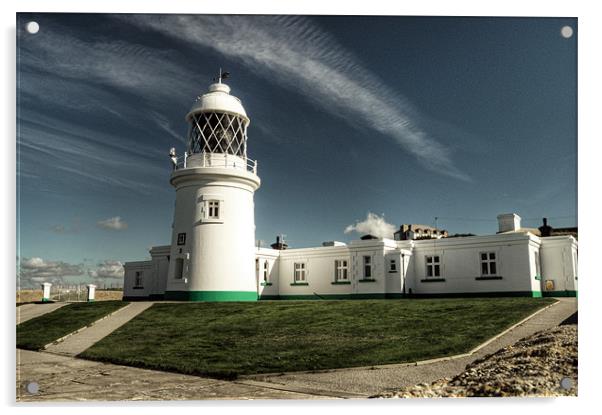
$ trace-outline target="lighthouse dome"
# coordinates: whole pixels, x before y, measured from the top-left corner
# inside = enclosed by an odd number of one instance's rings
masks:
[[[248,124],[249,120],[240,99],[230,94],[230,87],[222,82],[211,84],[208,92],[198,97],[186,117],[189,122],[194,115],[201,113],[217,112],[222,113],[226,113],[241,116]]]
[[[191,126],[188,138],[188,155],[200,153],[209,154],[230,154],[246,158],[247,131],[250,121],[240,100],[230,94],[230,87],[221,82],[221,73],[219,82],[211,84],[208,92],[198,97],[186,117]]]

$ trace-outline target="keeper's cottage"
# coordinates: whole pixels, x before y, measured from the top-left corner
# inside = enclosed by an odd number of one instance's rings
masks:
[[[313,248],[289,249],[283,240],[277,240],[272,249],[255,247],[254,192],[261,186],[257,162],[247,157],[247,131],[250,121],[240,100],[232,95],[221,74],[216,83],[209,86],[208,92],[197,99],[185,119],[189,122],[188,147],[183,157],[177,158],[174,148],[170,153],[174,167],[170,180],[175,189],[175,208],[170,245],[154,247],[150,250],[151,260],[125,263],[124,300],[155,299],[194,301],[252,301],[266,299],[400,298],[410,296],[466,296],[470,295],[577,296],[577,240],[571,235],[551,236],[546,222],[540,230],[521,228],[521,218],[514,213],[498,215],[499,229],[496,235],[448,238],[446,231],[427,229],[428,238],[415,238],[422,230],[401,227],[394,239],[366,237],[348,244],[332,241]]]

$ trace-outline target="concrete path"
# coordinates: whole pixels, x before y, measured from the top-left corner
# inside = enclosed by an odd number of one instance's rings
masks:
[[[317,390],[337,396],[344,397],[370,396],[375,394],[421,383],[429,383],[444,377],[451,377],[462,372],[467,364],[494,352],[538,331],[558,325],[577,310],[577,302],[575,298],[561,298],[557,303],[490,343],[472,355],[456,359],[420,364],[390,365],[372,368],[343,369],[314,373],[290,373],[278,375],[262,375],[246,376],[245,380],[252,381],[254,385],[274,385],[289,391],[304,391]]]
[[[133,302],[128,305],[120,309],[90,326],[65,338],[64,340],[50,345],[45,348],[47,352],[71,356],[75,356],[87,349],[153,305],[153,302]]]
[[[48,303],[30,304],[26,304],[16,307],[16,323],[19,324],[42,315],[53,311],[64,306],[69,303],[62,303],[59,302],[55,303]]]
[[[252,399],[325,399],[329,396],[284,391],[264,385],[253,385],[143,369],[96,362],[48,353],[17,350],[17,379],[16,392],[17,402],[82,401],[162,400]],[[39,386],[39,393],[31,394],[26,391],[26,385],[30,382],[36,382]]]

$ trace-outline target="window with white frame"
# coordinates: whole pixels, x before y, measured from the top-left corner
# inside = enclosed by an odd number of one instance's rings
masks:
[[[540,255],[539,251],[535,251],[534,253],[535,261],[535,275],[537,276],[541,276],[541,268]]]
[[[134,286],[137,287],[142,287],[143,285],[143,272],[141,271],[136,271],[135,274],[135,279]]]
[[[266,282],[268,281],[269,269],[269,263],[267,260],[264,262],[263,275],[263,281]]]
[[[297,283],[302,283],[306,282],[306,264],[301,262],[299,263],[294,263],[294,282]]]
[[[389,262],[389,271],[390,273],[394,273],[397,272],[397,263],[396,259],[390,259]]]
[[[441,269],[440,256],[436,255],[437,256],[427,256],[425,257],[426,265],[426,276],[429,277],[440,277],[441,275]]]
[[[335,260],[335,281],[348,281],[348,261],[346,260]]]
[[[364,275],[364,279],[368,279],[372,277],[372,265],[371,256],[365,256],[363,257]]]
[[[220,217],[220,201],[218,200],[208,200],[207,203],[207,218],[210,219],[219,219]]]
[[[497,271],[496,254],[495,252],[480,252],[481,272],[481,276],[493,276],[497,275]]]

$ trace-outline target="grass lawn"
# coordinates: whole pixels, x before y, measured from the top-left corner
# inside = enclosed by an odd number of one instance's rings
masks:
[[[78,303],[69,304],[52,312],[19,324],[16,329],[16,342],[18,348],[33,350],[38,350],[42,348],[46,345],[74,331],[86,326],[108,314],[128,304],[127,302],[117,301],[102,301],[104,302]]]
[[[120,364],[229,379],[245,374],[308,370],[387,364],[420,360],[465,352],[554,300],[545,298],[474,298],[458,299],[312,301],[265,301],[254,303],[175,303],[156,304],[84,352],[80,357]]]

